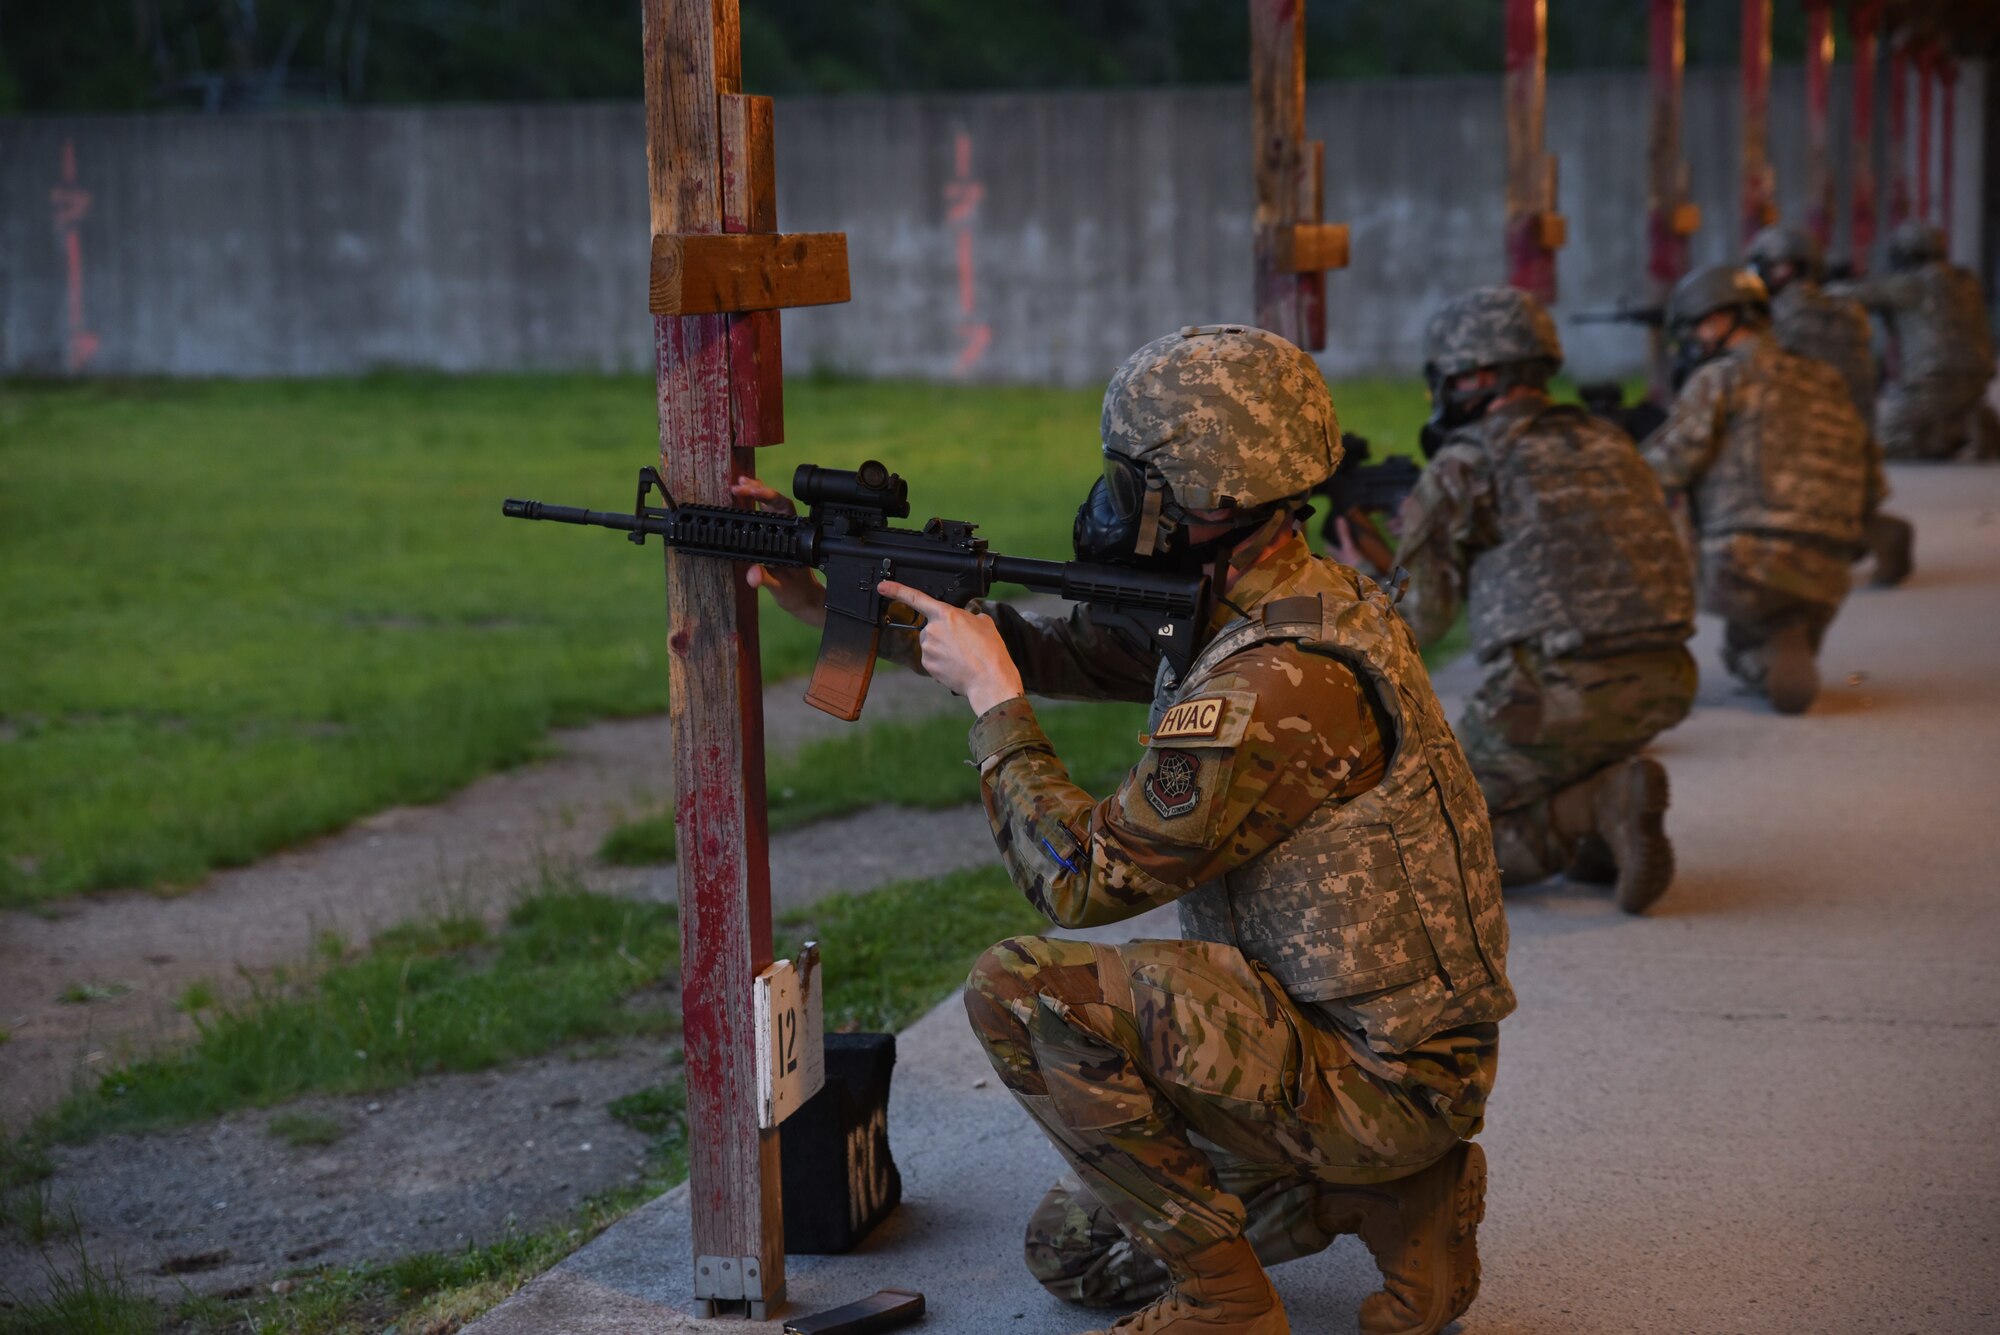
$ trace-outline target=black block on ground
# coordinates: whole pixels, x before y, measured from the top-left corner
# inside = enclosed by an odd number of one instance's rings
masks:
[[[825,1036],[826,1082],[822,1090],[786,1119],[779,1130],[786,1252],[790,1254],[839,1254],[850,1250],[901,1201],[902,1181],[890,1151],[886,1116],[896,1049],[894,1034],[830,1033]]]

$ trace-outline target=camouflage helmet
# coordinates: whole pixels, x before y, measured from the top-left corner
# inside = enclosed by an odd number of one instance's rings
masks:
[[[1945,237],[1939,228],[1919,220],[1909,220],[1897,226],[1889,239],[1888,254],[1892,268],[1907,268],[1945,259],[1947,251]]]
[[[1746,268],[1724,264],[1713,264],[1693,270],[1681,279],[1670,296],[1666,312],[1668,327],[1678,330],[1690,328],[1709,315],[1720,311],[1734,309],[1765,319],[1770,318],[1770,294],[1762,279]]]
[[[1773,270],[1781,265],[1791,265],[1799,274],[1817,278],[1823,269],[1823,255],[1818,241],[1804,228],[1786,224],[1773,224],[1757,232],[1747,245],[1744,258],[1747,265],[1768,283]]]
[[[1147,344],[1129,357],[1112,376],[1103,399],[1101,434],[1104,452],[1157,471],[1175,503],[1189,510],[1250,509],[1303,495],[1333,475],[1342,453],[1340,430],[1326,383],[1310,355],[1274,333],[1244,325],[1191,326]]]
[[[1496,286],[1475,288],[1447,302],[1429,320],[1424,331],[1424,351],[1427,373],[1441,380],[1484,368],[1527,362],[1549,362],[1551,371],[1563,361],[1563,351],[1557,329],[1549,313],[1535,297],[1515,287]]]

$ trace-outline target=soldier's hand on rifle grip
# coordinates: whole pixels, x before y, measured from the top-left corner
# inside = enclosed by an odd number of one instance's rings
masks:
[[[826,618],[824,585],[812,570],[804,567],[775,567],[752,564],[746,572],[746,582],[753,588],[767,589],[782,609],[810,627],[823,628]],[[741,478],[731,486],[732,495],[755,502],[757,509],[771,513],[796,515],[796,507],[791,499],[756,478]]]
[[[1024,694],[1023,682],[992,617],[971,613],[892,580],[884,580],[877,587],[880,593],[914,609],[925,619],[919,635],[923,671],[955,693],[965,697],[976,716],[983,714],[991,707]]]

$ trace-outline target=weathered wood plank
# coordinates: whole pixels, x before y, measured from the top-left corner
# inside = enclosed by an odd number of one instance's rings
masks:
[[[670,676],[683,947],[682,992],[690,1135],[690,1199],[698,1297],[744,1295],[772,1303],[783,1299],[784,1267],[777,1137],[757,1127],[752,980],[772,960],[760,684],[754,595],[731,564],[667,557]],[[652,228],[656,235],[716,232],[723,226],[721,130],[717,94],[719,83],[736,80],[736,0],[643,0],[647,140]],[[727,504],[731,483],[747,470],[749,454],[734,447],[729,317],[712,315],[654,317],[662,472],[677,499]]]
[[[738,234],[656,234],[653,239],[649,306],[653,314],[687,316],[844,303],[850,296],[845,233],[805,233],[783,234],[753,232]]]
[[[1777,220],[1775,173],[1769,154],[1768,109],[1771,60],[1771,0],[1742,0],[1741,49],[1741,238],[1745,243],[1758,231]]]
[[[1284,270],[1295,273],[1312,273],[1347,267],[1349,258],[1349,228],[1344,224],[1322,223],[1300,223],[1280,231],[1275,238],[1275,262]]]
[[[719,98],[722,145],[722,203],[724,231],[732,233],[777,231],[773,106],[770,98],[729,93]],[[739,449],[782,443],[784,435],[780,314],[774,309],[730,315],[731,393],[734,440]]]
[[[1552,304],[1557,298],[1556,254],[1565,233],[1556,211],[1556,162],[1545,150],[1546,85],[1546,8],[1543,0],[1507,0],[1505,23],[1505,63],[1504,96],[1507,155],[1505,245],[1509,268],[1508,282]]]
[[[1280,262],[1292,226],[1303,221],[1317,221],[1317,214],[1305,216],[1301,199],[1312,190],[1304,130],[1305,82],[1305,0],[1250,0],[1253,167],[1256,201],[1254,220],[1255,299],[1258,324],[1305,348],[1315,349],[1324,345],[1324,271],[1301,272]]]

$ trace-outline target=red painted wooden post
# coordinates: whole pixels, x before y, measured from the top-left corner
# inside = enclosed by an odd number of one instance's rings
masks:
[[[1807,119],[1807,227],[1825,254],[1833,239],[1836,202],[1829,141],[1830,101],[1830,76],[1834,53],[1831,0],[1807,0],[1807,30],[1805,55]]]
[[[1892,228],[1908,219],[1910,211],[1910,194],[1907,170],[1908,118],[1907,64],[1908,54],[1902,43],[1892,42],[1888,60],[1888,98],[1887,161],[1889,177],[1889,221]]]
[[[1556,160],[1545,151],[1546,82],[1546,0],[1507,0],[1505,19],[1505,112],[1507,159],[1505,244],[1509,283],[1553,304],[1557,295],[1556,252],[1565,239],[1564,220],[1556,209]]]
[[[1849,31],[1854,43],[1851,67],[1853,106],[1850,202],[1850,238],[1849,261],[1856,273],[1865,272],[1876,233],[1877,192],[1874,170],[1875,118],[1875,88],[1879,40],[1879,0],[1855,0],[1849,12]]]
[[[1309,351],[1325,347],[1326,315],[1326,269],[1346,266],[1346,227],[1323,222],[1323,144],[1305,140],[1305,0],[1250,0],[1251,75],[1256,203],[1253,228],[1257,323]]]
[[[1954,192],[1954,148],[1956,137],[1955,96],[1958,73],[1957,61],[1948,56],[1939,56],[1937,68],[1941,91],[1940,132],[1940,172],[1936,222],[1946,236],[1948,245],[1953,216]]]
[[[1648,176],[1648,276],[1654,303],[1662,304],[1688,267],[1689,238],[1699,225],[1699,211],[1689,198],[1688,170],[1682,156],[1682,124],[1685,0],[1651,0],[1649,20],[1649,71],[1650,93]],[[1651,331],[1653,392],[1662,403],[1671,398],[1671,371],[1663,330]]]
[[[1755,233],[1777,220],[1774,171],[1769,159],[1768,112],[1771,59],[1771,0],[1743,0],[1741,47],[1741,239],[1746,243]]]
[[[682,958],[681,985],[688,1110],[695,1310],[707,1317],[723,1307],[760,1319],[783,1302],[785,1283],[778,1135],[759,1127],[753,979],[773,961],[756,595],[733,564],[667,555],[666,572]],[[689,295],[685,267],[652,287],[661,472],[676,501],[728,505],[733,481],[754,474],[753,446],[778,442],[783,432],[777,308],[845,299],[844,238],[814,237],[816,253],[829,258],[809,275],[756,257],[702,277],[741,279]],[[771,102],[741,94],[738,0],[643,0],[649,194],[655,255],[693,253],[686,237],[776,231]],[[758,310],[714,312],[713,292],[751,292]],[[753,246],[730,254],[773,253]]]
[[[1932,221],[1931,200],[1932,116],[1936,52],[1934,44],[1926,43],[1915,47],[1912,53],[1916,71],[1917,132],[1915,213],[1920,220]]]

